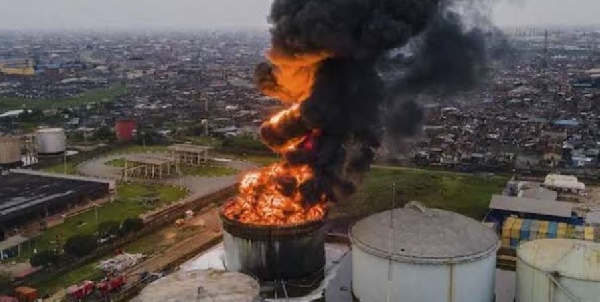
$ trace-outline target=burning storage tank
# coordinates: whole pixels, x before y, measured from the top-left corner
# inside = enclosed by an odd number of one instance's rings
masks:
[[[11,137],[0,137],[0,166],[14,166],[18,165],[21,161],[21,141],[19,138]]]
[[[352,242],[353,288],[354,295],[362,302],[379,301],[443,301],[466,302],[494,302],[494,293],[496,254],[498,239],[493,231],[474,220],[458,214],[436,209],[429,209],[412,202],[407,207],[375,214],[360,221],[351,228],[350,237]]]
[[[64,153],[66,149],[66,139],[65,132],[63,128],[46,128],[37,130],[36,135],[37,142],[38,148],[38,154],[43,155],[56,155]]]
[[[123,142],[131,142],[133,139],[133,134],[137,127],[137,121],[132,119],[121,119],[116,122],[115,127],[115,131],[118,141]]]
[[[262,281],[292,280],[311,279],[318,279],[318,275],[322,275],[325,264],[325,234],[323,230],[324,220],[318,220],[290,225],[258,225],[246,224],[229,218],[221,213],[221,218],[223,223],[225,255],[225,265],[228,270],[243,272],[255,276]]]
[[[224,302],[253,302],[258,301],[259,295],[259,285],[256,280],[246,275],[234,272],[230,272],[215,270],[196,270],[194,271],[180,271],[158,280],[152,283],[143,289],[139,296],[131,300],[137,302],[191,301]]]
[[[517,250],[517,302],[569,302],[573,301],[584,302],[593,302],[598,301],[600,294],[600,244],[591,242],[567,239],[540,239],[522,244]]]

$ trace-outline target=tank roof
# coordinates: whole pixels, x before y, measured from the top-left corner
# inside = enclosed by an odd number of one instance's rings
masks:
[[[38,133],[46,133],[61,132],[65,130],[62,128],[42,128],[37,130]]]
[[[231,302],[251,302],[255,301],[259,294],[259,285],[256,280],[246,275],[235,272],[229,272],[221,270],[195,270],[193,271],[179,271],[163,278],[157,280],[143,289],[139,296],[132,300],[137,302],[182,301]]]
[[[452,212],[436,209],[429,209],[422,206],[408,204],[409,206],[375,214],[358,222],[351,228],[350,237],[354,245],[368,253],[381,257],[400,261],[422,263],[453,263],[473,261],[495,252],[498,246],[498,239],[494,231],[473,219]]]
[[[595,281],[600,281],[600,244],[591,242],[569,239],[539,239],[522,244],[518,249],[517,256],[525,263],[542,271],[560,275],[562,277],[584,280]]]

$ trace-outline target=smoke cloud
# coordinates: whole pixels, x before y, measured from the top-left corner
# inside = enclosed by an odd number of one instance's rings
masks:
[[[368,170],[385,131],[407,136],[416,133],[423,118],[422,109],[409,98],[402,98],[404,88],[413,93],[433,86],[462,88],[475,81],[483,68],[485,59],[482,35],[477,29],[466,30],[458,14],[447,11],[447,4],[439,0],[274,0],[270,16],[272,44],[269,64],[259,64],[255,74],[257,85],[265,94],[282,99],[286,102],[296,100],[299,106],[275,118],[276,123],[266,122],[262,129],[262,137],[266,144],[283,154],[289,165],[310,165],[316,176],[300,188],[306,205],[317,202],[324,193],[329,200],[336,200],[354,193],[361,178]],[[418,49],[412,69],[406,79],[391,89],[384,84],[377,69],[377,62],[391,50],[401,48],[414,39],[418,39]],[[283,84],[282,79],[297,80],[310,79],[298,89],[297,85]],[[304,140],[296,148],[286,151],[286,141]],[[305,98],[302,93],[307,84],[310,92]],[[382,111],[392,112],[383,115]]]

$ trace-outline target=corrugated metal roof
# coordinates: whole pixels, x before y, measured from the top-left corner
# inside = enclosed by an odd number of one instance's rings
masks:
[[[491,209],[502,210],[516,212],[528,213],[552,216],[568,218],[572,216],[572,209],[573,205],[570,203],[557,201],[518,197],[514,197],[501,195],[493,195],[489,207]]]
[[[469,261],[483,257],[495,252],[498,245],[498,239],[493,230],[470,218],[451,212],[435,209],[409,207],[382,212],[368,217],[355,224],[351,229],[350,236],[354,246],[374,255],[395,260],[419,263],[455,263]]]
[[[564,239],[541,239],[522,244],[519,248],[517,254],[519,258],[527,264],[546,272],[554,274],[558,274],[563,277],[585,280],[600,281],[600,244],[578,240]]]

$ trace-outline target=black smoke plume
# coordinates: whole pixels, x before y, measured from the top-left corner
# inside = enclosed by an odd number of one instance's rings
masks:
[[[457,77],[454,72],[467,73],[471,72],[468,60],[480,61],[479,53],[453,54],[465,57],[465,66],[446,61],[443,52],[448,51],[448,44],[434,39],[445,40],[459,29],[459,22],[453,14],[441,14],[443,6],[440,0],[274,0],[269,20],[271,24],[272,49],[291,57],[325,52],[331,55],[319,65],[311,96],[300,106],[301,118],[295,116],[283,122],[284,128],[272,129],[266,126],[262,130],[263,140],[270,146],[279,146],[285,141],[304,136],[305,140],[300,147],[283,155],[290,165],[310,164],[314,170],[315,178],[301,187],[305,203],[317,202],[323,193],[331,200],[342,198],[355,192],[357,184],[373,160],[389,117],[382,119],[381,110],[387,108],[398,109],[399,113],[392,120],[390,129],[406,135],[415,133],[422,118],[422,113],[416,104],[411,102],[393,103],[398,99],[389,95],[394,91],[386,88],[376,68],[378,61],[390,50],[400,48],[416,37],[422,37],[422,53],[418,60],[429,60],[432,64],[416,63],[413,77],[406,80],[411,86],[422,85],[427,86],[441,79],[431,74],[439,70],[447,76]],[[255,74],[257,85],[263,89],[277,89],[277,81],[273,74],[277,67],[260,64]],[[451,36],[453,48],[470,47],[480,42],[477,33],[466,36]],[[452,63],[447,72],[442,69]]]
[[[478,28],[466,29],[461,18],[457,13],[450,11],[440,11],[435,17],[430,26],[419,41],[416,54],[406,82],[406,89],[411,92],[420,92],[431,88],[448,93],[471,88],[477,84],[483,77],[486,70],[486,47],[484,33]]]

